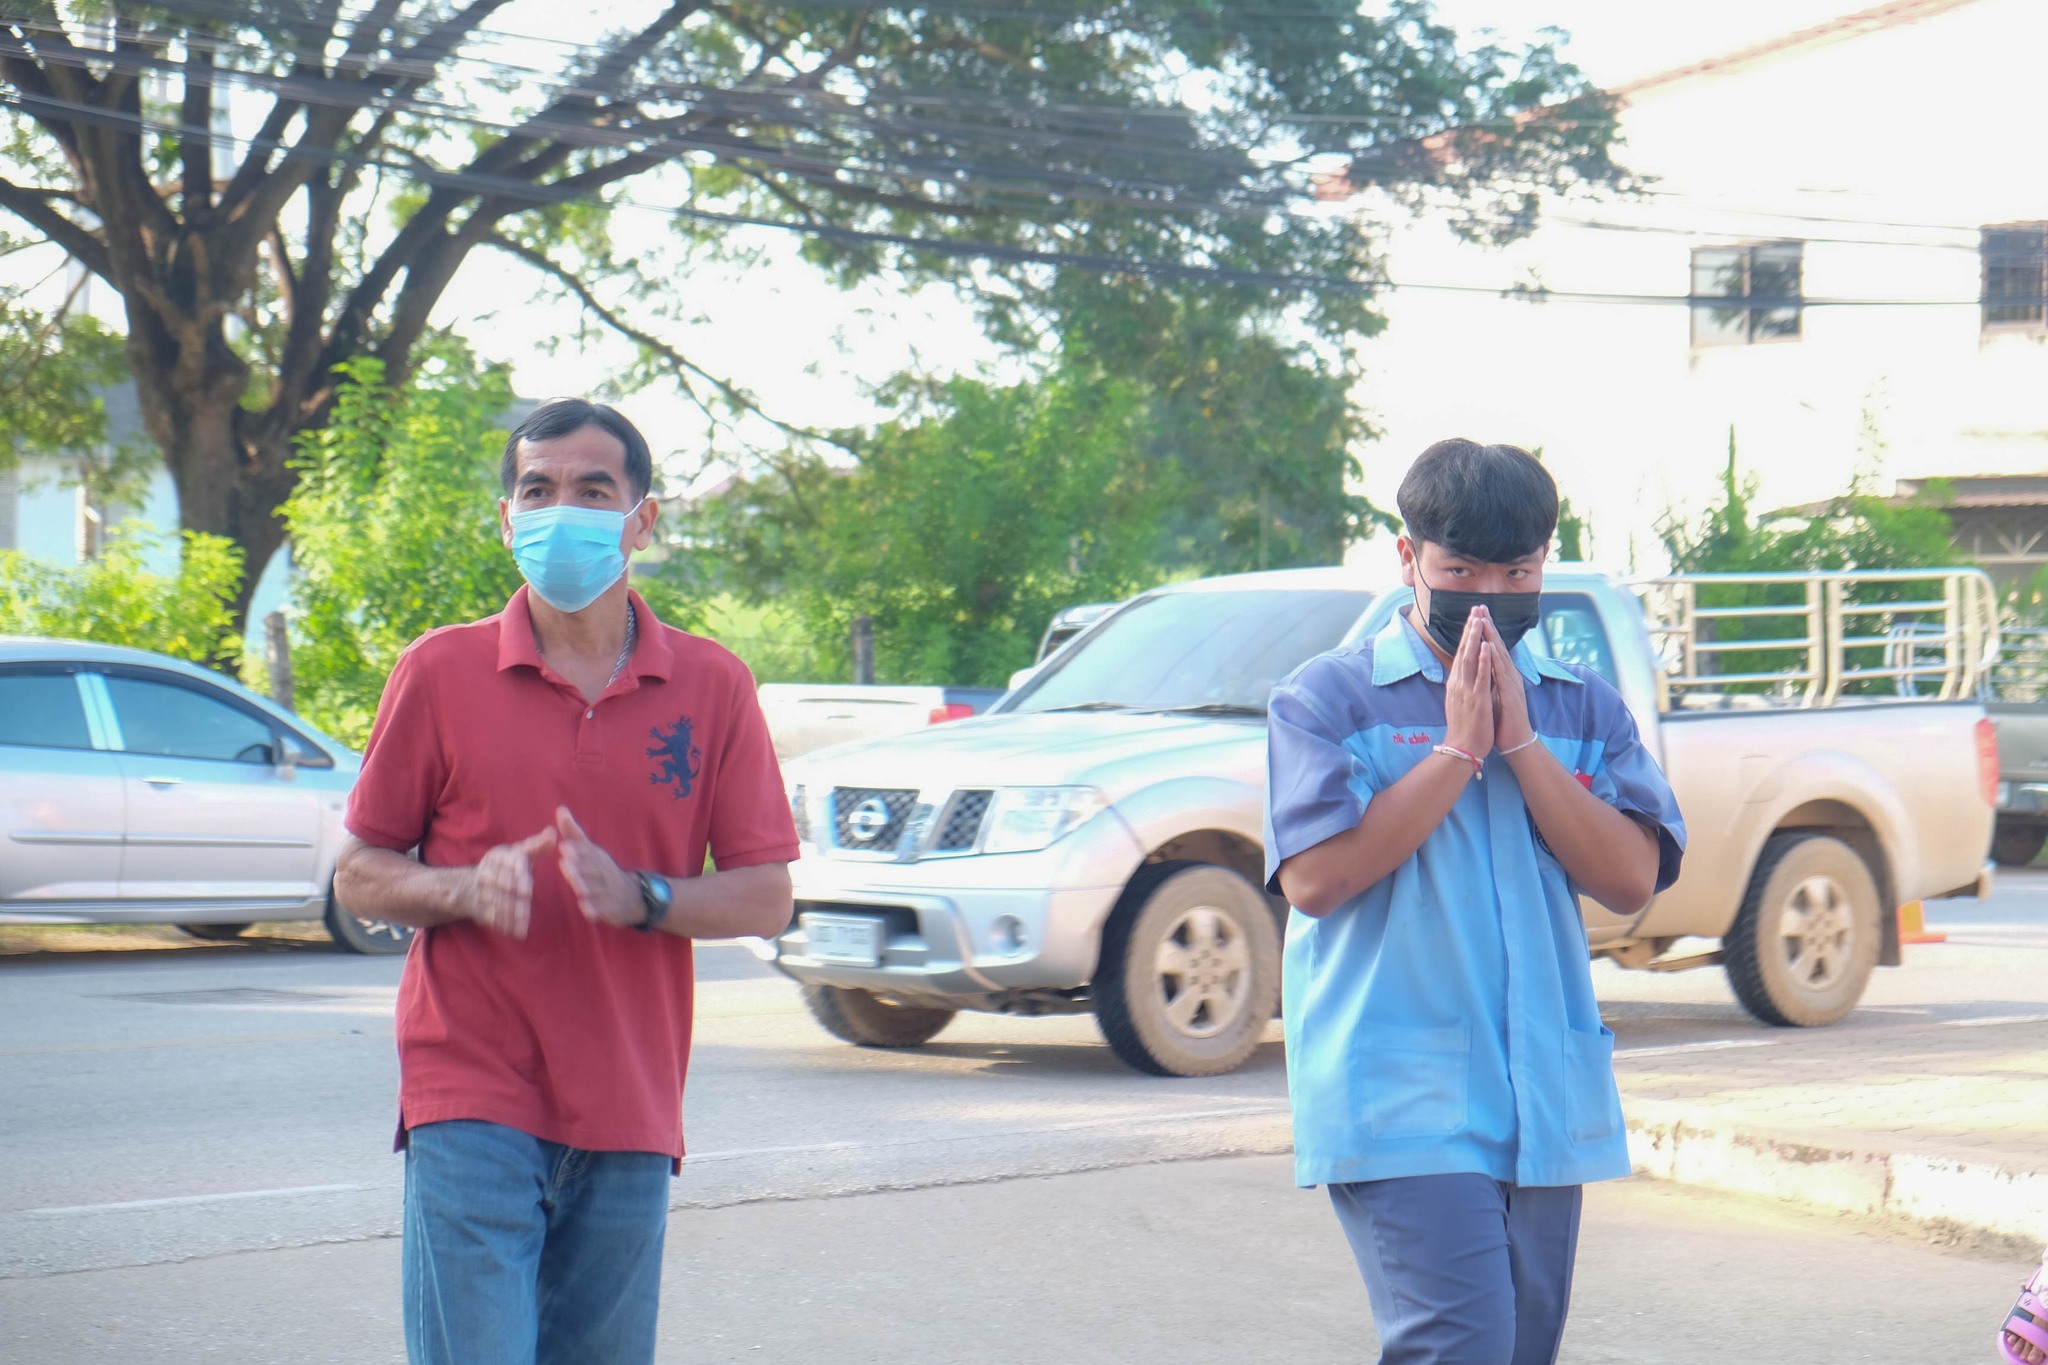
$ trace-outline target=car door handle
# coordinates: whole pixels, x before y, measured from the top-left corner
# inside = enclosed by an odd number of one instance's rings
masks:
[[[150,785],[158,787],[167,787],[181,784],[182,779],[168,776],[147,776],[140,779]]]

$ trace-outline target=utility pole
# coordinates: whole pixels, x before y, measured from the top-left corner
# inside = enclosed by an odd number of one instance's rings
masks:
[[[272,611],[264,618],[266,651],[269,669],[272,701],[289,710],[294,707],[294,683],[286,619],[283,611]]]
[[[1258,535],[1257,566],[1260,571],[1264,571],[1269,567],[1268,558],[1268,524],[1270,519],[1268,507],[1268,495],[1267,486],[1262,479],[1258,489]]]
[[[874,677],[872,618],[866,615],[855,617],[851,625],[851,642],[854,682],[861,685],[873,685]]]

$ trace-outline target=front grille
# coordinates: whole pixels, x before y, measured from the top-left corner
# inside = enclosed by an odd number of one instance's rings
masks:
[[[955,793],[934,845],[934,851],[971,851],[976,844],[982,824],[992,800],[993,792],[985,790],[965,790]]]
[[[915,790],[836,787],[832,799],[835,841],[839,848],[860,851],[894,852],[904,832],[906,823],[916,807],[918,794]]]
[[[809,817],[807,794],[804,785],[798,784],[791,793],[791,814],[799,842],[808,843],[812,842],[812,830]]]

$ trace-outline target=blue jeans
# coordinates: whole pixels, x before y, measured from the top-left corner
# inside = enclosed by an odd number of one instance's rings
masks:
[[[582,1151],[488,1122],[459,1120],[414,1126],[407,1135],[402,1273],[407,1354],[416,1365],[619,1365],[652,1361],[672,1159],[659,1153]]]
[[[1381,1365],[1551,1365],[1557,1358],[1568,1310],[1582,1204],[1582,1187],[1521,1187],[1477,1174],[1447,1174],[1330,1185],[1329,1195],[1365,1280],[1382,1347]]]

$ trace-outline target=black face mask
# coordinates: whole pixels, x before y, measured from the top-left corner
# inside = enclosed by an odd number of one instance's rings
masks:
[[[1471,611],[1476,605],[1486,607],[1502,640],[1510,651],[1539,622],[1541,593],[1535,592],[1508,592],[1486,593],[1453,591],[1430,588],[1427,621],[1428,634],[1449,654],[1456,654]]]

